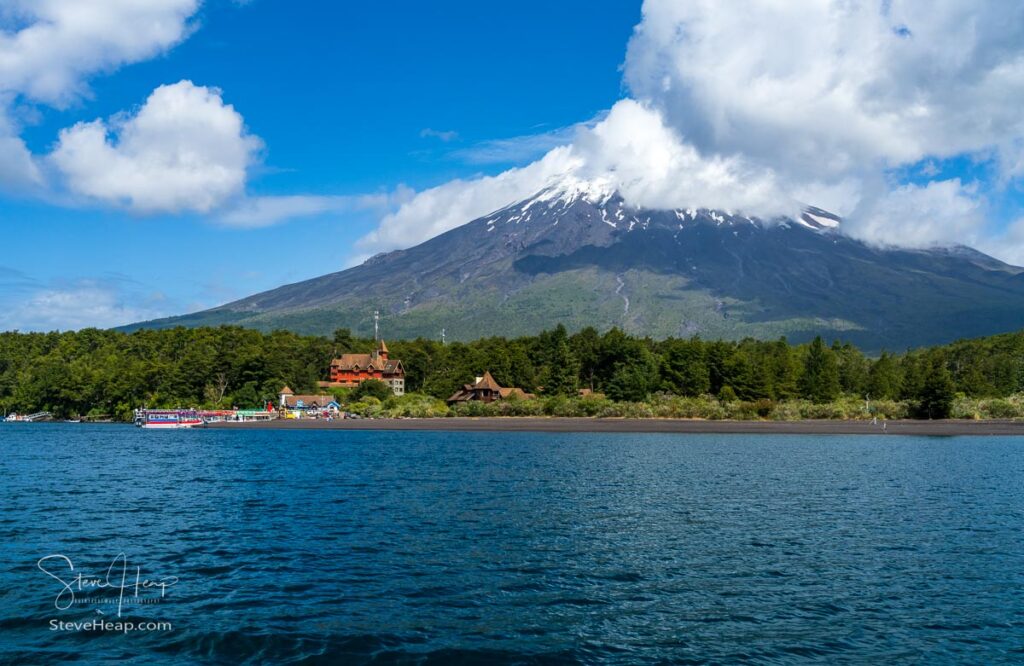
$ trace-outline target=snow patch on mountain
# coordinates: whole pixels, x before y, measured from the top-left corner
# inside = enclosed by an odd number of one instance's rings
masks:
[[[740,225],[764,229],[775,225],[793,229],[793,225],[819,233],[839,232],[841,218],[825,210],[807,205],[798,216],[767,220],[735,211],[688,207],[670,210],[654,210],[630,206],[607,178],[587,179],[563,175],[529,198],[512,204],[483,218],[490,230],[498,222],[517,225],[531,222],[555,226],[566,215],[577,215],[586,220],[599,221],[616,232],[625,232],[670,224],[681,229],[683,225],[705,223],[721,227],[734,228]]]

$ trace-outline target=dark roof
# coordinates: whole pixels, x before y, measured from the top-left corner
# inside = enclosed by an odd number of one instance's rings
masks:
[[[404,369],[399,359],[385,359],[381,357],[380,352],[387,353],[387,349],[382,341],[379,350],[368,354],[343,354],[331,362],[331,368],[343,371],[353,371],[358,367],[360,371],[369,369],[381,371],[385,375],[404,375]]]
[[[285,397],[285,405],[294,409],[301,400],[304,407],[309,407],[315,404],[320,407],[324,407],[335,401],[334,397],[330,395],[290,395]]]
[[[357,367],[361,369],[384,369],[384,363],[377,358],[375,354],[344,354],[339,358],[335,359],[331,362],[332,367],[339,367],[343,370],[350,370]]]
[[[489,372],[485,372],[484,375],[472,384],[466,384],[447,399],[447,402],[460,402],[469,401],[479,397],[483,392],[488,391],[495,393],[501,398],[507,398],[513,395],[525,398],[533,397],[533,395],[526,392],[519,388],[511,387],[501,387],[494,379]]]
[[[476,389],[488,389],[494,391],[500,391],[502,387],[495,381],[491,374],[487,371],[476,383],[471,386]]]

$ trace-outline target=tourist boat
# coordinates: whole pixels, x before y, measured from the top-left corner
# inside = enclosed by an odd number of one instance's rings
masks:
[[[201,415],[196,410],[137,410],[135,420],[136,427],[152,429],[171,429],[188,428],[203,425],[204,421]]]

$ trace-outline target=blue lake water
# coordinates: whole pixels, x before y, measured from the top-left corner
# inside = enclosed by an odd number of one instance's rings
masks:
[[[1024,663],[1024,439],[695,435],[240,431],[154,432],[119,426],[0,424],[0,662],[7,663],[583,663]],[[148,631],[52,629],[53,623],[97,621],[168,622],[172,628]]]

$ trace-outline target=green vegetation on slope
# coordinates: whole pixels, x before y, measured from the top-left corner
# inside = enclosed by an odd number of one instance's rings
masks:
[[[808,340],[814,337],[813,332],[825,330],[845,337],[858,328],[851,321],[794,316],[766,320],[756,304],[727,297],[715,298],[708,290],[694,287],[685,278],[642,270],[628,270],[618,275],[592,267],[539,276],[530,283],[515,287],[478,285],[451,287],[446,296],[400,308],[394,298],[354,295],[328,306],[250,312],[225,310],[213,310],[125,327],[125,331],[140,328],[198,327],[238,325],[266,332],[288,330],[307,335],[329,335],[340,327],[365,335],[373,332],[373,303],[385,303],[380,307],[384,326],[391,336],[401,338],[438,337],[444,327],[450,340],[471,341],[499,333],[508,336],[530,335],[551,327],[553,322],[560,322],[572,333],[593,325],[604,329],[613,326],[630,333],[641,331],[656,338],[699,336],[707,338],[737,340],[747,337],[770,339],[785,335],[792,339]]]

